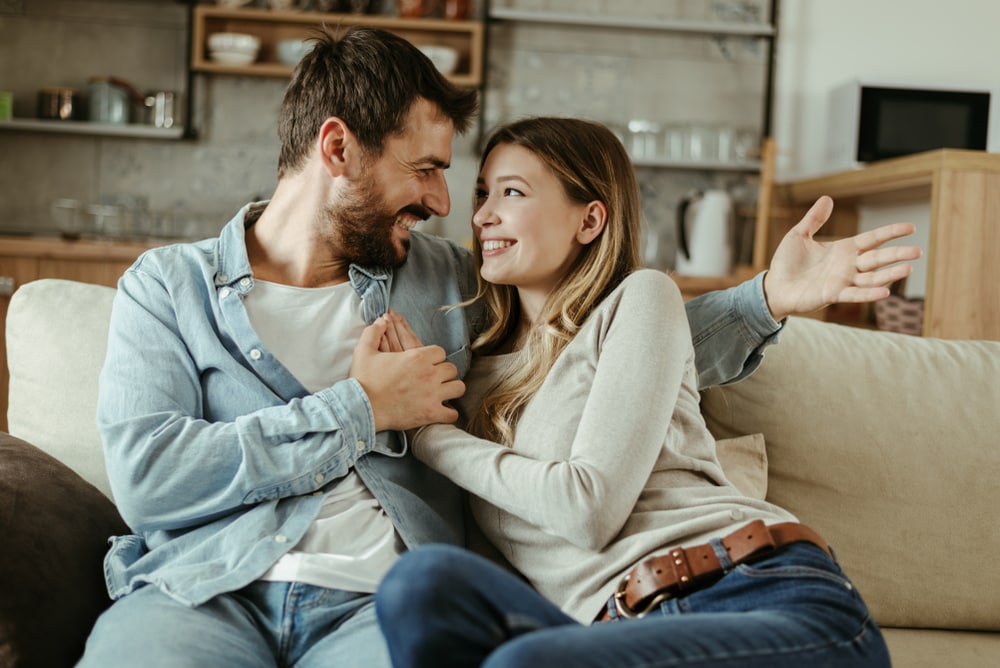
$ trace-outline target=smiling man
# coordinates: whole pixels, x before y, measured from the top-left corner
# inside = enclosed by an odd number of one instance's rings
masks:
[[[470,253],[451,242],[420,234],[412,228],[431,215],[446,216],[451,206],[445,180],[454,132],[466,132],[477,109],[476,91],[456,89],[414,46],[397,36],[371,29],[349,29],[342,38],[324,32],[293,74],[280,111],[278,183],[270,201],[247,204],[214,239],[154,249],[141,256],[119,281],[100,386],[98,417],[112,492],[133,534],[114,538],[104,566],[109,592],[115,600],[92,631],[81,665],[105,668],[116,666],[389,666],[388,655],[374,616],[372,593],[402,551],[427,543],[464,543],[458,488],[410,456],[401,430],[458,418],[447,402],[460,396],[480,313],[476,308],[440,309],[475,298],[475,271]],[[760,277],[738,289],[702,299],[693,316],[698,354],[712,364],[703,377],[718,383],[750,372],[778,327],[768,311]],[[379,352],[384,315],[389,307],[403,314],[426,346],[400,353]]]

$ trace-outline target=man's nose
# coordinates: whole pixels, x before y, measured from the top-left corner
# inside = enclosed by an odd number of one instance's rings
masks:
[[[431,178],[423,204],[436,215],[442,217],[447,216],[450,211],[450,197],[446,180],[443,171],[438,170]]]

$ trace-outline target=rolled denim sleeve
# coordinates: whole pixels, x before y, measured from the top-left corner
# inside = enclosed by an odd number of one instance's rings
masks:
[[[234,348],[233,340],[218,332],[220,318],[205,315],[213,303],[197,295],[185,295],[194,288],[168,289],[158,278],[133,267],[121,278],[112,313],[106,361],[101,373],[97,415],[113,494],[124,519],[136,531],[181,529],[211,521],[248,504],[316,491],[332,479],[344,475],[357,459],[375,447],[374,425],[369,400],[357,381],[346,379],[319,393],[284,399],[252,368],[259,351],[245,357]]]
[[[738,381],[750,375],[761,364],[765,348],[777,342],[783,325],[774,320],[767,305],[763,290],[763,273],[730,289],[707,293],[687,302],[686,309],[694,343],[699,389]]]

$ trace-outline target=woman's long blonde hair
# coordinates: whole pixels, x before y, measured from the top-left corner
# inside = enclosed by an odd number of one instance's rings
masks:
[[[515,427],[523,408],[539,389],[561,351],[572,339],[593,310],[625,277],[639,266],[640,200],[636,177],[629,156],[616,136],[604,125],[579,119],[536,117],[512,122],[494,131],[487,143],[480,161],[480,171],[492,150],[498,146],[512,144],[528,149],[544,162],[561,183],[569,198],[577,203],[603,202],[608,212],[604,229],[596,239],[584,247],[575,262],[548,298],[537,323],[530,330],[522,350],[524,361],[499,380],[484,401],[481,410],[469,421],[468,428],[473,434],[512,446]],[[473,351],[492,352],[514,335],[521,315],[517,290],[512,286],[490,284],[479,276],[479,293],[486,311],[486,324],[482,333],[473,343]],[[482,250],[477,238],[473,249],[477,268],[482,266]]]

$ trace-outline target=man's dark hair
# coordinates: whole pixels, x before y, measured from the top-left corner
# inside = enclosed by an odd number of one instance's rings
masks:
[[[459,88],[446,79],[420,50],[401,37],[380,29],[353,27],[346,29],[340,36],[325,26],[314,37],[316,45],[299,63],[286,90],[280,112],[278,134],[281,146],[278,167],[279,176],[301,168],[324,121],[333,115],[344,120],[366,151],[376,156],[381,154],[386,138],[402,131],[407,113],[418,99],[425,98],[439,108],[460,134],[468,130],[478,109],[478,99],[476,90]]]

